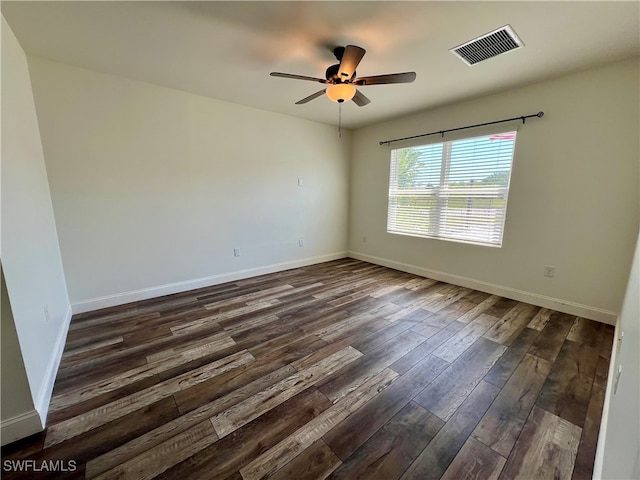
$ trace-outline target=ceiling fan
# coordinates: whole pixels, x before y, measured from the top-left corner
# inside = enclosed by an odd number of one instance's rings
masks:
[[[325,75],[326,79],[278,72],[271,72],[271,76],[303,80],[312,81],[328,85],[327,87],[296,102],[297,105],[304,104],[325,94],[331,100],[338,103],[342,103],[351,100],[357,105],[361,107],[370,103],[370,99],[361,93],[356,86],[402,83],[412,83],[416,77],[416,72],[397,73],[363,77],[356,77],[356,69],[366,52],[363,48],[351,44],[345,47],[336,47],[333,52],[339,63],[331,66],[327,69]]]

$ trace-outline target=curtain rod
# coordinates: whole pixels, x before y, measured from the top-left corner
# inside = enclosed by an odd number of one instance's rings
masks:
[[[522,120],[523,124],[525,124],[526,119],[536,117],[541,118],[544,114],[543,110],[538,112],[539,113],[528,115],[520,116],[502,120],[495,121],[472,125],[461,127],[438,131],[417,135],[395,139],[382,141],[379,142],[380,146],[385,144],[390,145],[391,143],[422,137],[434,135],[439,134],[444,136],[444,134],[449,132],[484,126],[495,124],[508,122],[516,120]]]

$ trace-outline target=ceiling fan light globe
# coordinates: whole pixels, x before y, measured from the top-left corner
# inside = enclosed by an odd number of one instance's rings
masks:
[[[351,100],[355,96],[356,92],[356,87],[351,84],[337,84],[329,86],[326,90],[326,94],[329,99],[334,102],[339,103],[345,102]]]

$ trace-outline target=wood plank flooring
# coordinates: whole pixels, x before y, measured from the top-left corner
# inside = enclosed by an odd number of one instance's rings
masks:
[[[591,479],[614,328],[588,320],[351,259],[344,259],[73,316],[49,412],[46,431],[2,448],[3,478],[59,478],[219,480],[390,479]],[[31,460],[28,472],[16,472],[20,460]]]

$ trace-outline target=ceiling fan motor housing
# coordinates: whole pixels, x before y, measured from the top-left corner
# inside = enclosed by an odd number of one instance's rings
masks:
[[[328,67],[325,73],[325,76],[328,81],[335,84],[342,83],[347,83],[353,80],[356,75],[355,70],[351,78],[340,77],[339,72],[340,68],[340,64],[335,64]]]

